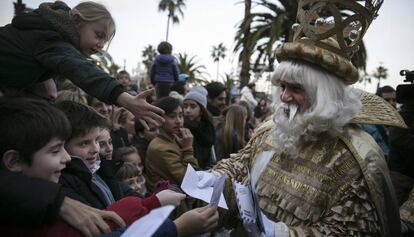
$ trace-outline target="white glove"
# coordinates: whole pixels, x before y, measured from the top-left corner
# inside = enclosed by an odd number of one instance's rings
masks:
[[[198,176],[198,180],[197,184],[198,188],[212,187],[213,186],[215,182],[218,177],[219,176],[212,172],[202,171],[196,171],[196,172]]]

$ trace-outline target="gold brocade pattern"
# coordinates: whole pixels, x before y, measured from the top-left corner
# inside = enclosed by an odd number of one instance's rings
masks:
[[[374,205],[371,199],[369,190],[359,165],[345,143],[340,138],[332,138],[326,135],[320,135],[317,143],[309,142],[303,146],[297,159],[275,155],[271,159],[260,177],[256,189],[259,199],[259,206],[268,217],[274,221],[283,221],[289,228],[290,237],[299,236],[379,236],[381,231],[379,219]],[[271,129],[259,128],[254,137],[242,151],[236,155],[232,155],[231,159],[221,161],[213,169],[221,173],[226,172],[229,177],[243,182],[247,182],[248,172],[258,154],[263,151],[271,150],[272,142],[270,136]],[[232,192],[226,189],[227,194]],[[230,203],[229,208],[230,207],[235,203]]]
[[[410,228],[414,229],[414,188],[413,188],[410,193],[408,200],[400,207],[400,214],[401,220],[403,220],[406,224],[410,226]]]

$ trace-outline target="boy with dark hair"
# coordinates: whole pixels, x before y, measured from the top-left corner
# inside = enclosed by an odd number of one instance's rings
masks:
[[[180,101],[171,97],[164,97],[152,104],[165,111],[164,117],[165,121],[161,127],[158,136],[150,142],[147,152],[145,164],[147,177],[147,187],[152,191],[153,191],[157,182],[163,180],[168,180],[174,184],[180,185],[185,174],[188,164],[192,165],[196,170],[198,167],[198,163],[193,154],[193,149],[192,145],[193,141],[193,137],[189,129],[183,127],[183,112]]]
[[[155,60],[150,73],[151,83],[155,86],[156,90],[156,94],[157,98],[168,96],[171,90],[171,86],[172,86],[174,82],[178,81],[179,77],[179,70],[177,65],[176,60],[172,55],[172,45],[169,43],[164,41],[158,45],[157,49],[160,55],[156,56]]]

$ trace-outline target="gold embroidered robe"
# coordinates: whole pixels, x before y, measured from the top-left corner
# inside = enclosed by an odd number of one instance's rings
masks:
[[[350,124],[345,130],[344,134],[336,138],[332,138],[325,134],[321,134],[316,142],[308,142],[303,145],[298,158],[293,159],[282,156],[273,155],[257,182],[256,192],[259,200],[259,206],[269,219],[275,222],[280,221],[287,225],[289,236],[399,236],[399,228],[398,209],[384,159],[381,154],[380,150],[371,137],[356,126]],[[262,151],[271,151],[275,141],[271,136],[271,130],[274,125],[271,120],[256,132],[253,138],[244,149],[227,160],[222,160],[212,170],[222,173],[226,172],[229,178],[242,182],[248,182],[248,174],[251,170],[256,158]],[[227,188],[225,195],[230,207],[236,209],[234,198],[231,188]]]

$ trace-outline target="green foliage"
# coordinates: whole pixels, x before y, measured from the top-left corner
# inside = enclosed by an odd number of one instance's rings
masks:
[[[204,84],[207,82],[204,76],[209,74],[204,71],[207,68],[203,65],[199,64],[196,60],[196,56],[190,56],[186,53],[181,54],[180,52],[177,56],[178,68],[179,66],[180,73],[183,73],[189,75],[189,82],[193,84]]]
[[[149,75],[151,67],[154,61],[156,56],[158,55],[156,50],[153,46],[149,44],[150,45],[146,46],[142,52],[143,61],[142,61],[145,66],[146,70],[147,70],[147,74]]]

